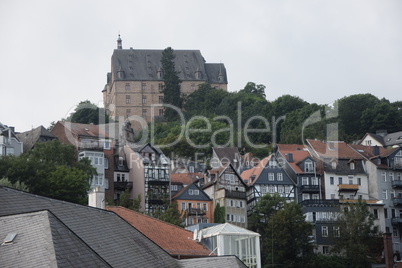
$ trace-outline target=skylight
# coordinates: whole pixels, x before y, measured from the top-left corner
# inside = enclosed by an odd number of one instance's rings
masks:
[[[3,245],[7,245],[12,244],[17,234],[18,233],[9,233],[4,240],[2,244]]]

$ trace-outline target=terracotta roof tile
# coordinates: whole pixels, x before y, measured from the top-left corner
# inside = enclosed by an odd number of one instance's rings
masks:
[[[195,181],[197,180],[197,176],[202,179],[203,175],[199,173],[171,173],[170,175],[171,183],[174,184],[178,184],[189,185]]]
[[[293,157],[293,161],[292,162],[288,162],[292,168],[296,173],[304,173],[304,171],[299,167],[298,163],[299,163],[306,158],[310,156],[310,153],[306,150],[304,150],[305,146],[304,145],[292,144],[278,144],[278,150],[286,160],[286,154],[292,153]]]
[[[241,175],[242,179],[249,185],[253,185],[256,180],[256,178],[258,178],[265,167],[269,161],[272,155],[269,156],[261,160],[258,165],[250,169],[243,171]],[[252,183],[249,183],[251,177],[253,177],[253,175],[255,179],[252,180]]]
[[[192,232],[179,227],[148,216],[128,209],[123,207],[107,207],[107,210],[112,211],[118,215],[163,249],[171,255],[192,256],[208,256],[211,252],[203,245],[193,240],[193,234]]]
[[[331,141],[325,142],[324,142],[317,140],[307,140],[307,141],[312,149],[317,153],[319,157],[327,158],[348,159],[362,159],[361,155],[360,155],[354,150],[348,146],[345,142],[341,141],[329,142]],[[330,149],[329,147],[332,142],[332,144],[334,149]]]

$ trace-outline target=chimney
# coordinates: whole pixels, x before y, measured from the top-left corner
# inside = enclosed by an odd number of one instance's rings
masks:
[[[383,234],[384,252],[384,256],[385,260],[386,268],[393,268],[394,266],[394,261],[392,244],[392,240],[391,233],[385,233]]]
[[[379,146],[376,145],[372,147],[372,153],[374,156],[378,156],[380,154],[380,150]]]
[[[293,154],[291,153],[287,153],[286,156],[288,162],[293,162]]]

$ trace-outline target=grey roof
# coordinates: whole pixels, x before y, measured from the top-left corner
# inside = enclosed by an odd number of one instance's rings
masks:
[[[241,158],[240,153],[237,147],[213,147],[213,150],[219,159],[223,166],[229,163],[229,162],[237,169],[241,164],[242,159]],[[233,161],[236,159],[237,162]]]
[[[198,259],[189,259],[179,260],[181,267],[203,268],[207,267],[210,268],[234,267],[247,267],[244,263],[239,260],[236,256],[219,256],[215,257],[211,257]]]
[[[380,143],[385,147],[397,145],[400,146],[402,146],[402,131],[398,131],[400,132],[396,132],[382,135],[371,133],[367,133],[365,136],[369,135]]]
[[[38,196],[4,187],[0,187],[0,216],[22,213],[26,213],[39,210],[49,210],[68,228],[103,259],[113,267],[178,267],[177,263],[170,255],[155,244],[136,229],[112,212],[57,200]],[[31,247],[36,247],[34,243]]]
[[[4,239],[9,233],[16,233],[17,235],[11,244],[0,246],[0,256],[2,267],[88,267],[92,266],[101,267],[112,267],[106,262],[95,252],[70,230],[50,212],[45,210],[43,211],[0,217],[0,239]]]
[[[25,132],[19,133],[17,135],[21,142],[23,142],[23,151],[26,152],[33,148],[36,142],[41,141],[46,141],[56,139],[56,137],[52,134],[45,128],[42,126],[40,126],[36,128]]]
[[[172,199],[181,200],[190,200],[207,201],[211,201],[211,199],[196,183],[192,183],[182,189],[176,194],[172,197]],[[195,190],[199,190],[199,194],[197,195],[190,195],[189,193],[189,189]]]
[[[236,256],[211,257],[188,260],[176,260],[135,228],[113,212],[52,199],[31,194],[0,186],[0,243],[10,233],[18,233],[13,244],[0,246],[1,267],[181,267],[185,268],[196,267],[246,267]]]
[[[115,79],[131,81],[148,81],[163,80],[156,75],[161,68],[162,50],[140,49],[134,49],[115,49],[112,58],[112,71],[115,75]],[[178,72],[179,78],[183,81],[203,81],[211,83],[218,83],[218,78],[220,72],[223,76],[223,80],[221,83],[227,83],[227,79],[225,66],[222,64],[206,64],[204,59],[199,50],[174,50],[175,58],[175,67]],[[120,79],[117,75],[117,71],[124,71],[124,76]],[[201,71],[201,77],[197,78],[195,72]]]

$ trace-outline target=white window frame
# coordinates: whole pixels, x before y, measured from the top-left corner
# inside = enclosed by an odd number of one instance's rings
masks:
[[[321,236],[324,237],[328,237],[328,226],[321,226]]]
[[[270,181],[274,181],[275,179],[275,174],[271,172],[269,173],[268,174],[268,180]]]

